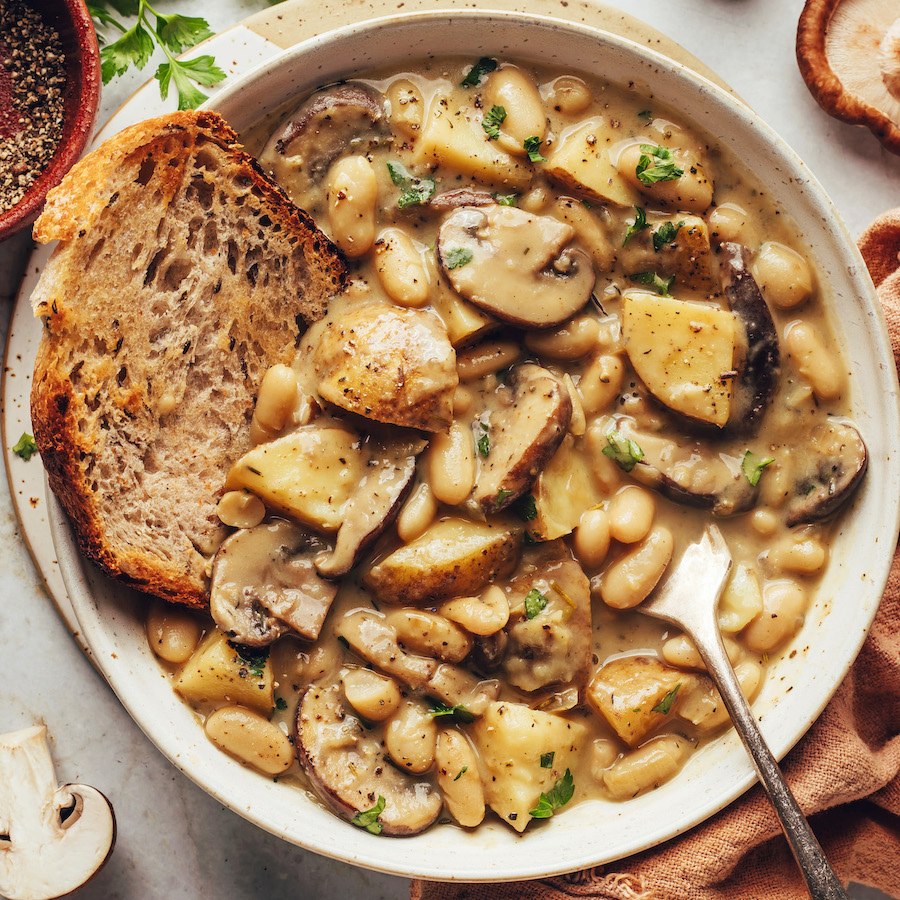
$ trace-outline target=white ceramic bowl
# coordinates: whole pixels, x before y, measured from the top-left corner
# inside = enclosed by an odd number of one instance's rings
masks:
[[[867,480],[843,519],[823,585],[801,631],[770,670],[754,708],[773,751],[780,757],[799,739],[825,705],[855,657],[875,614],[897,537],[900,458],[892,446],[899,431],[896,375],[882,317],[862,260],[827,198],[799,159],[747,107],[689,70],[643,47],[586,27],[505,13],[457,12],[392,17],[339,30],[299,45],[230,86],[212,104],[239,132],[284,102],[324,84],[374,67],[398,65],[430,52],[475,58],[486,55],[546,63],[565,71],[592,72],[611,81],[645,83],[659,101],[680,110],[735,152],[796,222],[800,239],[812,248],[820,284],[828,286],[852,370],[856,420],[869,445],[870,465]],[[670,838],[707,818],[741,794],[754,780],[752,768],[733,731],[693,755],[679,777],[627,804],[584,803],[519,836],[493,817],[473,832],[441,826],[409,839],[377,837],[338,819],[297,790],[251,772],[211,746],[192,711],[177,699],[149,650],[140,623],[144,602],[101,577],[78,553],[64,517],[57,506],[55,534],[60,564],[83,631],[99,666],[132,716],[169,759],[223,804],[282,838],[324,855],[385,872],[436,879],[481,881],[523,879],[578,869],[616,859]]]

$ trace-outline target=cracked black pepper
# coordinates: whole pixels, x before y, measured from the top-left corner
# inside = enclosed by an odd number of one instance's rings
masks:
[[[14,0],[0,0],[0,213],[7,211],[17,204],[52,159],[61,138],[63,122],[64,90],[66,81],[65,60],[59,36],[28,4]]]

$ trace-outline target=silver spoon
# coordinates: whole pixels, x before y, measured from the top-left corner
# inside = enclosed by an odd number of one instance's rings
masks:
[[[735,727],[751,757],[762,784],[776,812],[795,859],[803,874],[811,897],[815,900],[850,900],[801,811],[759,729],[727,657],[718,628],[716,609],[732,563],[730,552],[718,528],[710,525],[699,542],[689,545],[676,568],[640,607],[640,611],[678,626],[692,639],[721,695]]]

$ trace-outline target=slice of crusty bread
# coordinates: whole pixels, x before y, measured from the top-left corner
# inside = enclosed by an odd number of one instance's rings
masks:
[[[323,314],[329,298],[343,287],[347,270],[337,250],[261,171],[220,117],[210,112],[181,112],[128,127],[79,163],[51,194],[33,232],[39,241],[60,240],[32,296],[33,311],[45,321],[31,398],[34,434],[53,489],[71,517],[81,548],[108,573],[144,591],[199,607],[207,603],[207,561],[221,534],[215,508],[229,466],[249,447],[249,426],[257,387],[268,365],[290,361],[303,329]]]

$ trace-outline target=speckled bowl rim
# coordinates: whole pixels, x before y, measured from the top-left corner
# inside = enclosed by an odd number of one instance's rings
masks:
[[[739,154],[795,220],[801,238],[814,248],[814,266],[839,315],[845,349],[853,374],[856,418],[871,452],[869,476],[842,520],[822,588],[799,634],[785,647],[767,675],[754,708],[774,753],[780,758],[801,737],[826,704],[856,656],[874,618],[896,544],[900,509],[900,456],[894,451],[895,435],[900,433],[897,380],[883,317],[861,257],[829,200],[798,157],[746,106],[685,67],[636,44],[589,27],[546,18],[486,11],[398,15],[347,27],[299,44],[233,83],[210,103],[240,132],[290,96],[355,72],[416,57],[431,42],[445,54],[504,56],[545,62],[565,70],[594,70],[610,80],[650,85],[659,101],[676,106]],[[104,578],[80,556],[65,516],[51,497],[52,525],[60,566],[80,624],[100,669],[138,724],[174,764],[226,806],[283,839],[331,858],[391,874],[440,880],[497,881],[537,878],[601,864],[658,844],[705,820],[744,792],[755,781],[752,768],[733,730],[693,755],[678,778],[628,803],[586,802],[518,836],[494,818],[473,831],[441,826],[405,840],[377,837],[340,820],[300,792],[244,768],[211,746],[193,712],[176,698],[144,639],[138,598]]]

